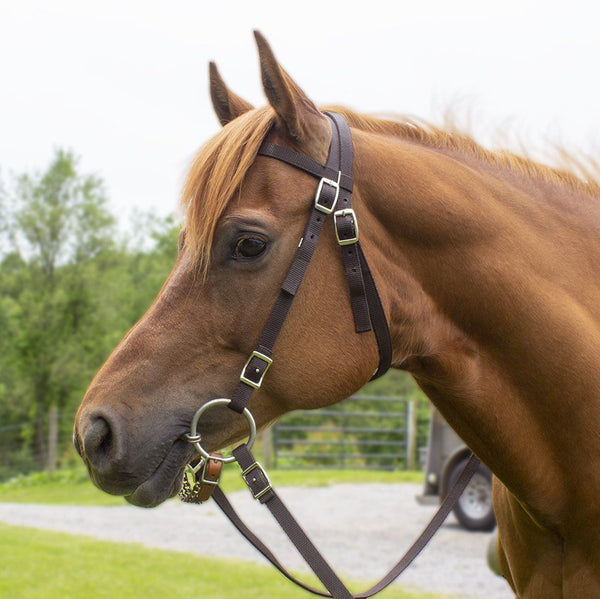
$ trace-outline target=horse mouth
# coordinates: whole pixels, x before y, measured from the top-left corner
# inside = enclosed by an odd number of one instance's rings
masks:
[[[127,501],[135,506],[148,508],[157,506],[166,500],[176,495],[181,488],[185,466],[193,456],[193,449],[187,441],[177,440],[151,475],[130,494],[124,496]]]

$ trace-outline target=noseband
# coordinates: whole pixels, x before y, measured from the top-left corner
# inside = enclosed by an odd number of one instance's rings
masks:
[[[254,391],[260,388],[273,360],[273,348],[313,255],[325,220],[332,214],[336,238],[341,250],[356,333],[362,334],[373,330],[378,345],[379,363],[371,380],[382,376],[391,366],[392,346],[386,316],[372,275],[360,243],[357,217],[352,207],[353,175],[353,147],[350,129],[343,116],[333,113],[326,113],[331,121],[332,136],[327,162],[324,166],[305,155],[284,147],[264,142],[257,155],[273,158],[291,165],[319,179],[313,207],[295,255],[255,350],[251,353],[241,373],[239,382],[231,399],[215,399],[204,404],[194,415],[190,432],[183,437],[195,446],[202,457],[201,463],[188,469],[181,496],[184,501],[201,502],[212,496],[221,509],[239,531],[285,576],[306,590],[318,595],[338,599],[365,599],[387,587],[411,563],[445,519],[480,463],[473,456],[430,524],[405,555],[378,584],[360,595],[352,595],[317,550],[283,503],[273,488],[266,473],[250,452],[256,431],[254,420],[247,406]],[[273,554],[241,520],[218,486],[218,464],[237,461],[242,469],[242,475],[255,499],[266,505],[328,592],[319,591],[298,580],[285,569]],[[207,409],[221,404],[246,417],[250,430],[249,441],[234,449],[231,456],[225,457],[219,454],[210,454],[202,447],[197,428],[200,417]]]

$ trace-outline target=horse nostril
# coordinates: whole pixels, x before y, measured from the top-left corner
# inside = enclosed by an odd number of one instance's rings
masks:
[[[92,465],[97,466],[108,458],[112,448],[113,442],[113,433],[109,422],[101,416],[97,416],[90,419],[90,423],[86,428],[79,444],[83,454],[85,455]]]

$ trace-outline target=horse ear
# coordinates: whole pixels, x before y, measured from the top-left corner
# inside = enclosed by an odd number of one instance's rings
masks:
[[[277,114],[279,123],[283,126],[285,132],[292,138],[321,158],[327,151],[331,134],[330,124],[325,116],[319,112],[313,103],[278,63],[268,43],[259,31],[254,31],[259,53],[263,86],[269,102]]]
[[[213,106],[221,125],[225,125],[247,111],[252,110],[253,106],[231,91],[229,89],[219,73],[215,63],[211,61],[209,65],[210,91]]]

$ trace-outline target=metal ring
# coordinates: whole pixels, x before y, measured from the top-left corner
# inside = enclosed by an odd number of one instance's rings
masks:
[[[200,435],[197,432],[197,427],[200,417],[208,409],[220,405],[229,405],[232,400],[225,398],[220,398],[209,401],[197,410],[192,420],[190,433],[185,436],[189,439],[199,439]],[[254,419],[249,410],[245,408],[242,414],[246,418],[249,429],[249,438],[246,444],[250,449],[255,441],[257,429]],[[202,446],[199,441],[194,441],[190,440],[197,450],[206,460],[210,459],[220,461],[224,463],[230,463],[236,460],[235,456],[219,457],[209,454]]]

